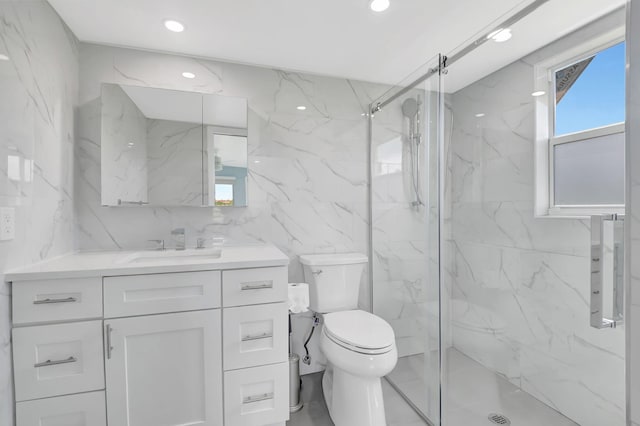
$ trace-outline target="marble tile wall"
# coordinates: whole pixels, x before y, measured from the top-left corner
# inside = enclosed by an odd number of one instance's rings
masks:
[[[66,252],[73,249],[73,176],[74,108],[77,104],[78,78],[78,43],[74,36],[45,1],[0,1],[0,53],[10,58],[0,62],[0,153],[4,158],[0,163],[0,206],[15,206],[16,232],[14,241],[0,242],[0,267],[2,271],[31,263]],[[9,426],[14,424],[13,413],[10,331],[10,288],[0,278],[0,424]],[[6,168],[8,163],[6,154],[21,157],[21,166],[17,177]]]
[[[454,122],[451,138],[450,167],[452,171],[451,202],[451,231],[453,250],[450,266],[452,276],[451,323],[454,347],[489,368],[499,373],[524,390],[583,426],[624,425],[625,328],[597,330],[589,326],[589,267],[590,224],[587,220],[534,217],[534,134],[533,67],[535,63],[552,56],[603,29],[624,24],[624,10],[605,18],[596,25],[585,28],[453,94],[452,103]]]
[[[627,333],[626,363],[627,369],[627,413],[628,425],[640,426],[640,334],[636,330],[640,325],[640,250],[640,166],[640,102],[640,0],[629,0],[627,4],[627,58],[628,62],[627,81],[627,113],[626,136],[626,205],[625,226],[627,230],[626,239],[625,275],[627,287],[626,311]]]
[[[78,112],[76,158],[76,204],[78,220],[77,245],[79,249],[132,249],[145,247],[146,240],[163,238],[170,243],[170,229],[185,226],[188,246],[194,246],[196,238],[218,233],[236,241],[255,240],[272,242],[291,257],[290,282],[301,281],[305,278],[296,256],[303,253],[356,251],[367,253],[368,244],[367,119],[363,116],[369,103],[389,88],[384,86],[346,80],[127,49],[80,44],[80,106]],[[108,208],[100,207],[100,87],[103,82],[222,94],[247,98],[249,105],[249,156],[248,207],[227,209],[199,208],[156,208],[150,207]],[[294,351],[302,354],[301,341],[312,321],[309,314],[298,316],[294,322]],[[316,346],[319,333],[315,333],[312,343],[312,367],[302,366],[303,373],[323,368]],[[365,275],[362,281],[362,304],[368,305],[368,279]],[[191,80],[181,77],[183,71],[193,72],[198,76]],[[306,111],[296,110],[297,105],[306,105]]]

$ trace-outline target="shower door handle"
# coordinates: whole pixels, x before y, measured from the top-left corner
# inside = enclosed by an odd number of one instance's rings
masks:
[[[591,242],[590,265],[591,286],[590,303],[590,325],[595,328],[614,328],[623,321],[624,287],[623,277],[624,257],[624,215],[610,214],[608,215],[597,215],[591,216]],[[605,302],[604,297],[604,282],[608,275],[612,281],[611,306],[611,317],[606,317],[604,311]],[[611,243],[608,250],[605,241],[605,225],[608,221],[612,224]],[[612,260],[610,267],[605,266],[605,261],[609,252]]]

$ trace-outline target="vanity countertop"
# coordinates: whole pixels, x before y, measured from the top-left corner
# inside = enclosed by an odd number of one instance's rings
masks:
[[[289,257],[272,245],[255,245],[224,246],[220,257],[214,257],[209,249],[189,249],[182,251],[171,250],[159,251],[109,251],[73,252],[54,258],[5,272],[5,281],[12,282],[45,279],[55,279],[161,273],[251,268],[277,266],[285,266],[289,264]]]

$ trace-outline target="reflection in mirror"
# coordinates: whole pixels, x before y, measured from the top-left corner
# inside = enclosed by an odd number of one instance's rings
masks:
[[[208,169],[210,178],[208,200],[217,206],[247,206],[247,136],[221,134],[219,129],[209,128],[207,132],[207,147]]]
[[[152,88],[102,84],[102,204],[108,206],[150,205],[163,206],[200,206],[205,205],[246,206],[247,146],[247,99]],[[216,188],[219,193],[216,199]]]
[[[205,157],[205,204],[209,205],[233,207],[242,207],[247,205],[247,166],[248,147],[247,136],[247,99],[206,95],[203,101],[203,119],[205,127],[205,141],[204,145]]]

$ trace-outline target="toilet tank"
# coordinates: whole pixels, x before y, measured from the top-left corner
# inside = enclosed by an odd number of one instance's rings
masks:
[[[366,255],[356,253],[346,253],[342,254],[323,254],[301,255],[300,260],[304,269],[305,280],[309,285],[310,308],[313,312],[326,313],[346,310],[357,309],[358,305],[359,290],[362,273],[368,260]]]

